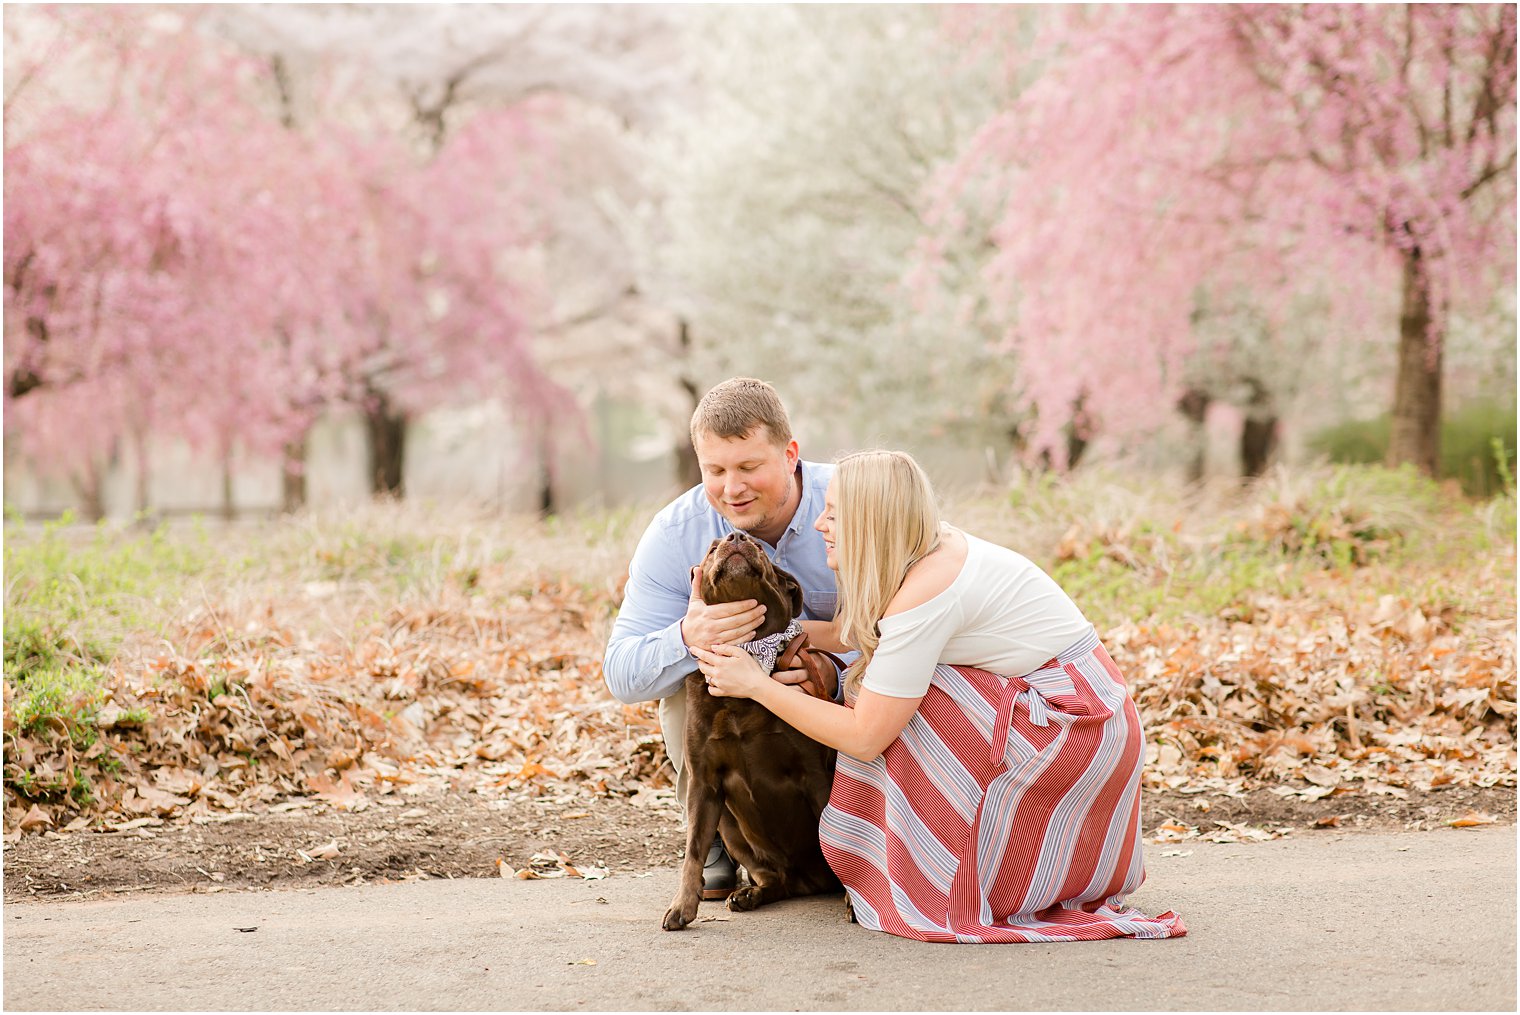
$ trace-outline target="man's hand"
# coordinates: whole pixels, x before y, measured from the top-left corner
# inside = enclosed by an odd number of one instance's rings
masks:
[[[800,685],[808,680],[808,671],[804,668],[799,668],[773,671],[771,675],[773,679],[781,683],[791,685]]]
[[[739,644],[753,639],[766,613],[765,607],[754,600],[745,600],[734,603],[707,605],[700,598],[700,570],[694,566],[692,570],[692,588],[687,610],[680,624],[683,640],[687,646],[707,649],[720,644]]]

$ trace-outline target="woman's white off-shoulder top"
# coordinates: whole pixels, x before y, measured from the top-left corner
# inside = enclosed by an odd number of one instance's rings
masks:
[[[862,687],[890,697],[915,698],[926,694],[935,665],[943,664],[973,667],[1012,677],[1030,673],[1085,635],[1090,625],[1077,606],[1047,573],[1017,552],[965,533],[967,560],[949,588],[914,608],[879,620],[880,643],[864,675]]]

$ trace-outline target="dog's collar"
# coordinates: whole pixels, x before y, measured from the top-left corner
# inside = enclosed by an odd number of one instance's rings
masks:
[[[767,674],[773,672],[777,658],[789,643],[804,632],[797,618],[793,620],[783,632],[739,645],[756,660]]]

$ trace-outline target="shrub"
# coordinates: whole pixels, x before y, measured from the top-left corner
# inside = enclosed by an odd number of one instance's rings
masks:
[[[1457,479],[1465,492],[1474,497],[1487,498],[1514,490],[1514,465],[1516,458],[1516,409],[1491,403],[1475,403],[1445,415],[1442,422],[1440,471],[1442,476]],[[1350,421],[1319,431],[1309,441],[1310,447],[1339,463],[1378,463],[1385,458],[1391,430],[1391,417],[1384,415],[1372,420]]]

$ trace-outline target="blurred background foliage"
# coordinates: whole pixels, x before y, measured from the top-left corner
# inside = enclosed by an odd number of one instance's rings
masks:
[[[700,393],[728,375],[758,374],[781,389],[809,458],[876,443],[910,448],[944,484],[1006,483],[1026,469],[1116,468],[1188,483],[1314,461],[1410,463],[1481,498],[1512,487],[1516,432],[1514,8],[1500,5],[1136,8],[857,6],[339,5],[12,6],[5,17],[5,501],[19,517],[132,518],[215,512],[231,519],[400,497],[541,513],[652,502],[694,479],[685,425]],[[1328,51],[1345,52],[1338,88],[1315,84]]]

